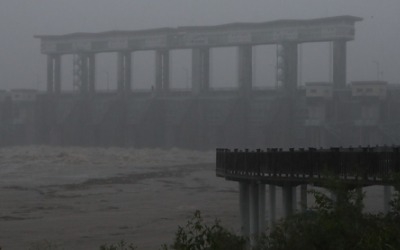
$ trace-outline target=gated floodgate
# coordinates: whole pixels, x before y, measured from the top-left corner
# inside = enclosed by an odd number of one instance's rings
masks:
[[[284,216],[291,215],[296,205],[296,196],[294,191],[297,186],[301,186],[301,211],[307,210],[307,185],[323,186],[331,179],[339,180],[349,188],[354,188],[375,185],[384,185],[384,207],[387,212],[391,194],[391,187],[395,180],[395,174],[400,172],[400,147],[360,147],[358,148],[341,148],[319,149],[314,148],[302,149],[292,149],[286,150],[275,148],[254,151],[242,150],[217,149],[216,160],[216,173],[218,177],[222,177],[227,180],[239,182],[241,223],[243,236],[257,235],[265,230],[266,190],[266,185],[269,185],[269,208],[270,224],[274,223],[276,219],[276,186],[282,187]]]

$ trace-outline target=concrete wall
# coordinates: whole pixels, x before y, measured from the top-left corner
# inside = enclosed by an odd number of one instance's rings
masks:
[[[115,94],[99,94],[89,97],[64,94],[56,96],[41,94],[34,100],[22,102],[13,101],[9,98],[0,102],[0,145],[41,144],[98,146],[168,147],[178,147],[198,149],[212,149],[218,147],[264,148],[269,147],[307,147],[312,146],[323,147],[339,145],[350,146],[400,143],[398,101],[399,93],[395,91],[388,92],[387,98],[364,98],[351,96],[351,88],[336,94],[331,98],[306,97],[306,91],[299,90],[296,97],[289,99],[276,90],[254,91],[249,95],[244,97],[235,92],[211,92],[200,95],[170,93],[160,96],[155,96],[150,93],[134,93],[122,97]],[[362,110],[373,110],[375,115],[374,124],[364,118]],[[316,118],[309,110],[317,109],[325,115]]]

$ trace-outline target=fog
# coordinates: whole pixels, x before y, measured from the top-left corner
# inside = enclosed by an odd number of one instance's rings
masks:
[[[2,78],[0,89],[29,88],[45,90],[45,56],[41,55],[39,40],[32,37],[36,34],[49,34],[53,35],[77,32],[95,32],[111,30],[132,30],[152,28],[197,25],[214,25],[232,22],[261,22],[282,19],[303,19],[342,15],[352,15],[361,17],[365,20],[356,24],[356,40],[349,43],[348,66],[348,81],[380,78],[392,83],[400,83],[398,67],[400,63],[400,51],[397,46],[400,42],[400,32],[398,28],[400,23],[400,2],[396,0],[293,0],[289,1],[275,0],[161,0],[54,0],[2,0],[0,6],[0,74]],[[329,65],[324,58],[329,58],[328,44],[310,44],[302,48],[303,60],[301,82],[312,81],[329,80]],[[229,52],[215,52],[218,56],[212,55],[213,65],[211,76],[214,86],[226,86],[235,81],[232,70],[233,64]],[[272,50],[260,48],[256,53],[257,63],[255,75],[255,85],[261,85],[274,80],[272,63],[266,50]],[[97,75],[99,89],[108,85],[115,86],[115,55],[109,54],[100,57]],[[140,87],[148,87],[153,75],[150,67],[145,66],[152,63],[152,55],[145,55],[137,69],[140,73],[134,76],[135,84]],[[176,66],[172,66],[172,79],[176,85],[187,86],[187,70],[184,66],[187,55],[183,54],[175,59]],[[63,70],[63,89],[71,88],[72,69],[71,60],[65,59]],[[381,72],[376,71],[377,62],[380,66]],[[221,61],[229,62],[221,65]]]
[[[32,143],[31,139],[37,137],[41,143],[68,145],[82,141],[84,145],[101,145],[109,148],[34,146],[5,147],[0,149],[0,195],[4,202],[0,203],[0,246],[9,249],[26,249],[36,240],[47,239],[59,243],[67,249],[94,249],[104,243],[125,239],[137,242],[141,249],[155,249],[162,243],[171,240],[177,225],[183,223],[198,208],[211,218],[218,217],[235,229],[239,228],[238,184],[215,177],[215,145],[237,145],[241,140],[242,127],[239,121],[247,109],[238,109],[239,116],[230,116],[238,105],[229,98],[201,100],[198,111],[188,100],[178,98],[165,109],[157,102],[155,115],[148,116],[151,98],[131,99],[126,105],[131,113],[125,116],[117,104],[107,99],[93,102],[94,117],[88,115],[90,109],[81,109],[85,103],[71,103],[75,100],[60,102],[59,110],[55,109],[44,115],[44,119],[29,116],[32,107],[31,103],[14,101],[15,113],[6,112],[0,132],[0,146]],[[78,32],[99,32],[113,30],[135,30],[168,27],[214,25],[237,22],[263,22],[284,19],[306,19],[345,15],[363,17],[363,21],[356,24],[355,40],[348,43],[347,81],[372,80],[378,79],[400,84],[400,0],[120,0],[0,0],[0,90],[22,88],[46,90],[46,57],[40,53],[40,40],[33,35],[59,35]],[[291,129],[285,117],[289,114],[278,98],[274,103],[265,98],[251,106],[245,137],[255,145],[268,146],[280,147],[286,137],[278,137]],[[312,81],[331,81],[330,42],[304,44],[299,47],[299,85]],[[236,48],[211,48],[211,65],[210,80],[212,88],[228,88],[237,85]],[[254,87],[275,86],[276,45],[254,46]],[[154,51],[134,52],[133,63],[133,89],[151,88],[154,83]],[[191,50],[171,51],[171,88],[191,88]],[[104,53],[97,56],[97,89],[116,89],[116,53]],[[366,127],[380,118],[377,106],[363,108],[359,105],[352,114],[359,110],[360,116],[354,117],[354,121],[364,121]],[[62,90],[72,90],[72,55],[63,56]],[[366,205],[372,211],[381,211],[384,205],[375,201],[383,197],[380,188],[372,187]],[[381,124],[388,126],[389,137],[380,130],[377,135],[397,142],[398,120],[388,120]],[[347,140],[359,144],[371,144],[376,141],[373,132],[363,141],[364,132],[362,125],[358,135]],[[165,147],[167,149],[110,148],[113,144]],[[325,140],[309,127],[315,146],[325,146]],[[194,151],[172,148],[184,145],[197,149],[209,149],[211,144],[212,151]],[[336,139],[336,131],[332,130],[326,137]],[[194,119],[207,111],[208,119]],[[305,115],[289,121],[313,119]],[[306,107],[318,114],[325,110],[310,107]],[[4,111],[10,111],[9,102],[4,102]],[[206,125],[204,131],[196,128],[198,124]],[[282,205],[277,205],[278,215],[282,214]],[[165,117],[160,115],[164,110],[171,111]],[[400,114],[395,107],[390,107],[394,114]],[[325,112],[318,119],[325,122]],[[264,128],[274,132],[264,135]],[[224,126],[228,127],[224,133],[220,132]],[[347,134],[354,134],[351,126]]]

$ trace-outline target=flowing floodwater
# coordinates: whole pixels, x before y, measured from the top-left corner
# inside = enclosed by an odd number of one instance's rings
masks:
[[[115,148],[117,147],[103,148],[65,147],[35,146],[25,146],[23,147],[14,147],[0,148],[0,177],[2,186],[9,185],[22,185],[26,186],[37,185],[64,184],[74,182],[79,182],[91,178],[102,178],[116,175],[142,171],[147,172],[160,167],[175,166],[193,164],[215,163],[215,153],[211,151],[202,152],[179,149],[174,148],[169,150],[153,149]]]
[[[122,239],[134,243],[142,249],[158,249],[161,244],[171,241],[178,225],[184,225],[187,219],[198,209],[210,220],[219,217],[226,221],[229,227],[236,228],[237,202],[237,185],[215,177],[215,151],[194,151],[179,149],[170,149],[96,148],[36,146],[0,148],[0,247],[7,249],[26,249],[45,240],[57,244],[64,249],[97,249],[101,244],[117,242]]]
[[[238,186],[236,182],[231,182],[215,176],[215,151],[195,151],[179,149],[167,149],[99,148],[37,146],[0,148],[0,246],[4,249],[27,249],[46,240],[58,245],[63,249],[85,250],[98,248],[101,244],[117,242],[123,239],[136,245],[141,249],[159,249],[160,244],[171,242],[178,225],[185,225],[188,218],[197,210],[201,211],[206,220],[212,221],[216,218],[222,219],[222,224],[237,232],[239,224]],[[365,202],[367,211],[382,211],[382,187],[369,187],[364,189],[367,193]],[[281,191],[277,188],[277,215],[280,216],[282,208]],[[312,205],[312,196],[308,197]]]

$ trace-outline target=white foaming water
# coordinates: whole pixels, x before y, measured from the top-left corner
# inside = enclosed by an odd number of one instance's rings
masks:
[[[147,149],[125,148],[68,147],[40,146],[23,146],[19,147],[10,147],[0,148],[0,174],[1,186],[9,186],[13,185],[24,186],[51,185],[63,184],[80,182],[92,178],[101,178],[114,176],[131,173],[151,172],[153,168],[163,166],[167,167],[180,165],[193,164],[211,163],[215,162],[215,151],[210,151],[204,152],[187,150],[174,148],[166,150],[162,149]]]

